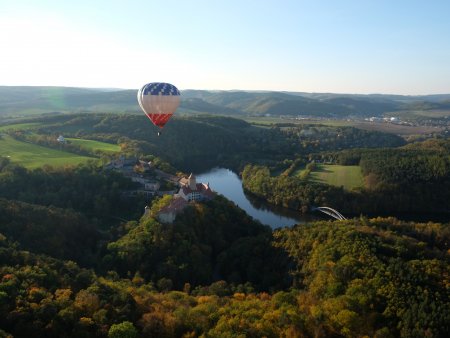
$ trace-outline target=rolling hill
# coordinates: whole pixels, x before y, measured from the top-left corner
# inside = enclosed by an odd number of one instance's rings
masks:
[[[385,95],[377,94],[371,95],[349,94],[282,92],[264,91],[225,91],[183,90],[179,112],[189,114],[199,114],[203,113],[223,115],[290,116],[329,117],[334,118],[380,116],[385,113],[418,108],[425,110],[450,109],[450,94],[419,96]],[[125,90],[121,89],[54,87],[40,87],[0,86],[0,117],[13,116],[27,116],[33,114],[60,112],[64,113],[83,112],[139,113],[140,109],[136,101],[136,90],[130,89]]]

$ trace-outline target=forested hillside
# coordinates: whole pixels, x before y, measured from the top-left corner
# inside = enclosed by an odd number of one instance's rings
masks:
[[[317,223],[313,225],[299,225],[291,229],[285,229],[276,233],[277,245],[285,249],[296,264],[293,274],[299,289],[303,289],[298,298],[299,308],[304,311],[307,319],[325,323],[315,328],[317,333],[336,333],[346,336],[369,336],[384,337],[392,335],[406,337],[444,336],[449,333],[450,305],[448,295],[448,253],[444,253],[448,246],[449,227],[442,228],[439,224],[407,224],[391,219],[356,220],[335,222],[333,226],[329,223]]]
[[[306,212],[315,206],[331,205],[342,212],[357,215],[361,213],[370,214],[399,215],[403,213],[411,215],[418,214],[450,214],[449,204],[450,196],[450,156],[448,140],[431,140],[421,143],[408,145],[400,148],[382,149],[357,149],[338,152],[331,152],[318,153],[310,156],[311,161],[321,161],[325,160],[343,165],[357,165],[361,167],[365,182],[365,186],[348,192],[342,188],[316,182],[308,178],[308,174],[301,176],[281,175],[272,177],[269,166],[254,166],[248,165],[244,170],[242,175],[244,188],[259,197],[266,199],[272,203]]]
[[[76,263],[23,250],[21,242],[14,242],[8,237],[0,234],[0,328],[3,335],[10,333],[15,337],[82,336],[116,337],[115,332],[131,337],[230,336],[305,337],[354,336],[446,337],[449,332],[450,315],[448,289],[449,261],[448,250],[449,226],[433,223],[422,224],[400,222],[394,219],[364,219],[341,222],[319,222],[276,231],[273,239],[260,225],[239,222],[233,230],[222,234],[235,237],[235,242],[222,238],[220,220],[206,216],[215,210],[216,204],[189,211],[173,227],[160,224],[151,218],[129,225],[120,239],[108,245],[108,251],[118,254],[113,260],[107,252],[96,270],[81,269]],[[132,264],[128,273],[123,274],[127,268],[115,259]],[[228,217],[229,207],[218,212]],[[215,272],[211,263],[218,265],[220,276]],[[272,259],[283,262],[287,264],[272,264]],[[205,216],[193,217],[192,212],[199,213]]]
[[[0,197],[0,232],[13,242],[20,243],[20,248],[36,253],[40,253],[59,258],[76,261],[85,266],[90,265],[95,261],[95,254],[97,250],[97,246],[101,237],[96,224],[81,213],[77,213],[70,209],[57,208],[53,206],[36,205],[17,201],[9,201]]]
[[[182,90],[182,99],[179,111],[183,113],[205,113],[227,115],[246,115],[263,116],[267,114],[275,116],[308,116],[341,118],[350,116],[355,117],[381,116],[385,113],[406,110],[430,110],[449,109],[449,95],[410,96],[392,95],[355,95],[347,94],[317,93],[278,92],[262,91],[258,92],[240,91],[219,91],[191,90]],[[24,116],[37,113],[68,112],[103,112],[108,111],[116,113],[130,112],[135,113],[140,112],[136,99],[137,89],[118,89],[55,87],[10,87],[0,86],[0,116]]]
[[[121,192],[134,187],[134,183],[117,173],[104,171],[96,166],[85,166],[61,168],[46,167],[33,170],[28,170],[10,163],[6,158],[0,161],[0,197],[29,203],[62,208],[69,208],[106,223],[113,217],[135,217],[140,214],[146,202],[137,200],[121,198]]]
[[[272,237],[270,228],[256,223],[243,211],[219,195],[215,200],[191,206],[172,224],[161,224],[152,218],[144,218],[138,223],[130,223],[126,225],[127,233],[118,240],[108,245],[108,255],[104,258],[111,264],[111,268],[124,276],[128,273],[137,274],[154,283],[164,280],[169,281],[172,288],[182,289],[186,282],[192,286],[207,285],[218,279],[237,284],[249,282],[256,288],[266,290],[285,287],[289,284],[286,280],[287,275],[282,276],[278,270],[283,264],[283,255],[270,245]]]

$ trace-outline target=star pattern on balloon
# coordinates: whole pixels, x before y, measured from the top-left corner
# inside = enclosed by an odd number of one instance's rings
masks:
[[[150,83],[144,86],[145,87],[141,90],[143,91],[143,95],[180,95],[179,91],[176,87],[172,85],[167,83],[162,83],[156,82],[154,83]]]

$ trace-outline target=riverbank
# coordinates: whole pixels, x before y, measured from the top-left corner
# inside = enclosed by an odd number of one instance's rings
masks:
[[[285,208],[273,206],[268,204],[263,201],[253,198],[244,192],[241,179],[237,174],[229,169],[223,168],[214,168],[210,170],[196,175],[198,182],[210,183],[211,188],[216,192],[224,196],[235,203],[239,207],[247,212],[250,216],[264,224],[268,225],[274,229],[279,227],[290,226],[300,223],[306,223],[323,218],[319,216],[309,215],[302,215],[296,211]]]

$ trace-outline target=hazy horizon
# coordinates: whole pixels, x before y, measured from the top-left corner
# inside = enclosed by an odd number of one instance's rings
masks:
[[[194,88],[182,88],[176,87],[181,91],[190,91],[188,90],[198,91],[221,92],[221,91],[228,92],[250,92],[259,93],[275,92],[286,93],[319,94],[351,95],[368,95],[366,96],[375,95],[414,96],[423,96],[446,95],[450,95],[450,88],[448,92],[429,93],[407,94],[392,93],[372,92],[365,93],[345,92],[313,91],[315,92],[305,91],[275,90],[263,89],[216,89]],[[140,88],[101,87],[93,87],[54,85],[0,85],[0,87],[49,87],[72,88],[86,89],[99,90],[118,91],[127,90],[134,90],[138,91]]]

